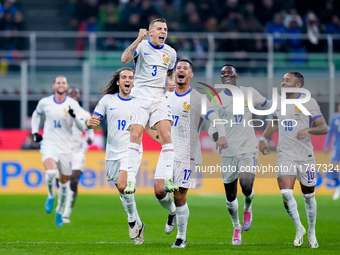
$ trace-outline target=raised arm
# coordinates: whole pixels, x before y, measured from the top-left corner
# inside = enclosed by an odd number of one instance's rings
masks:
[[[137,47],[141,41],[145,38],[148,32],[146,29],[140,29],[139,32],[139,34],[136,40],[127,48],[126,48],[121,57],[121,61],[126,64],[130,62],[134,57],[135,49],[136,51]]]

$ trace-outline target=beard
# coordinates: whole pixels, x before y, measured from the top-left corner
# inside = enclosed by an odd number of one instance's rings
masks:
[[[57,92],[56,90],[57,94],[62,95],[66,93],[66,91],[61,92],[57,90]]]

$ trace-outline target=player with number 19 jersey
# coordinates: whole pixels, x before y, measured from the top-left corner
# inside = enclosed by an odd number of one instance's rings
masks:
[[[123,158],[127,156],[127,152],[130,135],[130,133],[127,129],[128,125],[130,111],[132,104],[131,98],[127,99],[120,97],[118,92],[115,94],[108,94],[104,95],[95,108],[94,114],[98,116],[102,119],[107,118],[108,126],[109,128],[107,136],[106,160],[118,160]]]

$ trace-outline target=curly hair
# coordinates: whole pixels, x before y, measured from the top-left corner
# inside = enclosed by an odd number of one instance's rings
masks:
[[[119,86],[117,85],[117,81],[119,81],[120,75],[121,72],[127,70],[133,72],[134,72],[132,68],[128,67],[124,67],[119,69],[111,76],[111,79],[104,89],[103,89],[101,93],[104,95],[109,94],[114,94],[119,92]]]

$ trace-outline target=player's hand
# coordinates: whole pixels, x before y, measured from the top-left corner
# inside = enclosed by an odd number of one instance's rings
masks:
[[[43,139],[41,135],[37,133],[33,133],[35,134],[32,134],[33,140],[35,142],[39,142],[43,140],[41,139]]]
[[[263,155],[266,155],[271,153],[266,142],[262,140],[260,140],[259,143],[259,148]]]
[[[167,87],[169,92],[173,92],[174,91],[176,87],[176,83],[171,81],[170,80],[167,84],[169,85]]]
[[[100,117],[96,115],[92,115],[92,117],[86,122],[86,126],[90,129],[92,129],[96,127],[100,124]]]
[[[228,143],[226,137],[222,136],[217,140],[216,145],[216,150],[220,151],[219,152],[220,155],[221,153],[221,151],[226,148],[228,147]]]
[[[93,140],[90,138],[87,139],[87,144],[90,145],[93,143]]]
[[[68,111],[71,117],[74,118],[77,116],[74,114],[74,110],[69,106],[69,111]]]
[[[301,140],[305,138],[309,132],[309,128],[304,128],[306,129],[303,129],[299,131],[298,132],[296,136],[297,139]]]
[[[148,33],[149,32],[145,29],[140,29],[139,32],[138,38],[141,40],[143,40],[146,36]]]

